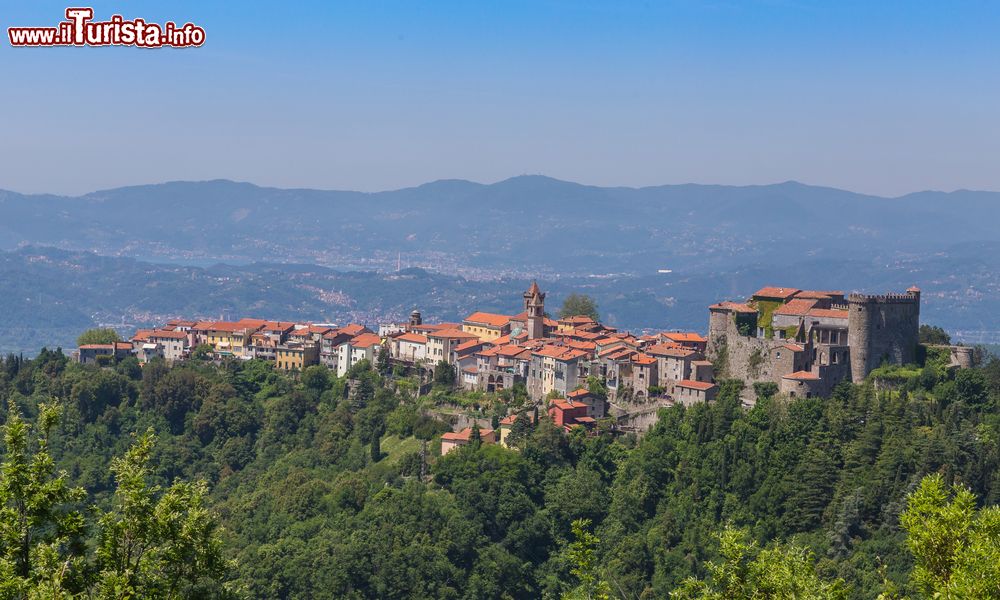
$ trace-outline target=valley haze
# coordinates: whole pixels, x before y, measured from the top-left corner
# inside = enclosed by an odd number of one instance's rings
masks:
[[[241,316],[375,324],[401,318],[416,306],[430,318],[459,319],[471,308],[514,310],[527,281],[536,277],[550,291],[555,306],[570,292],[584,292],[596,298],[606,323],[635,330],[707,329],[706,305],[725,299],[741,299],[764,284],[878,292],[918,285],[925,291],[922,321],[946,327],[957,339],[972,343],[1000,342],[994,309],[1000,297],[1000,192],[919,192],[891,199],[793,182],[748,186],[686,184],[637,188],[588,186],[530,174],[490,184],[445,179],[415,187],[375,193],[271,188],[222,180],[122,187],[74,197],[0,192],[0,277],[9,287],[0,299],[0,351],[34,353],[43,345],[69,347],[81,329],[110,324],[126,330],[179,316],[216,318]]]

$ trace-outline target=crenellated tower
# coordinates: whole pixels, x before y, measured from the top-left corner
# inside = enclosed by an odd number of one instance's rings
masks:
[[[920,288],[912,287],[902,294],[894,293],[882,295],[872,295],[853,293],[848,297],[849,323],[848,342],[850,349],[852,382],[859,383],[873,370],[879,367],[883,362],[901,365],[915,362],[917,355],[920,301]]]

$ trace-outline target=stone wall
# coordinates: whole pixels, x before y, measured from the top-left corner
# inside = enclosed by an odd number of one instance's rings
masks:
[[[851,349],[851,372],[853,381],[858,384],[873,370],[885,362],[902,365],[915,362],[917,358],[920,294],[912,291],[904,294],[871,295],[851,294],[849,298],[849,345]]]

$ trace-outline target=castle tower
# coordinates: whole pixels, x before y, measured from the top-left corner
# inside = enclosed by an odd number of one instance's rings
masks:
[[[853,293],[848,297],[848,344],[850,348],[852,382],[858,383],[884,362],[901,365],[915,362],[918,343],[920,288],[912,287],[903,294],[870,295]]]
[[[534,339],[544,337],[544,304],[545,294],[540,291],[537,282],[533,281],[530,288],[523,294],[524,302],[524,308],[526,316],[528,339]]]
[[[409,326],[413,327],[422,325],[422,317],[420,311],[414,308],[410,315]]]

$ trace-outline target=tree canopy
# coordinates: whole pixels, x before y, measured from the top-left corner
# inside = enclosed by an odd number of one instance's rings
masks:
[[[583,294],[573,293],[566,297],[559,312],[559,318],[566,318],[576,316],[586,316],[595,321],[599,321],[598,305],[590,296]]]
[[[62,352],[45,350],[33,358],[0,358],[0,400],[5,437],[0,461],[0,598],[138,597],[367,598],[533,599],[538,598],[802,598],[899,599],[995,597],[1000,478],[1000,360],[958,371],[947,368],[947,353],[928,353],[928,364],[880,372],[878,383],[842,384],[827,398],[788,398],[772,389],[748,409],[741,404],[742,382],[724,380],[713,403],[660,408],[657,423],[642,436],[557,428],[516,386],[497,394],[457,390],[444,369],[435,387],[421,374],[359,362],[343,378],[321,367],[289,375],[260,360],[122,363],[108,368],[72,363]],[[511,449],[490,442],[488,437],[440,455],[440,434],[509,415]],[[587,387],[603,395],[609,388],[595,379]]]
[[[117,331],[111,328],[93,328],[85,331],[78,337],[77,342],[78,346],[94,344],[109,344],[122,341]]]

